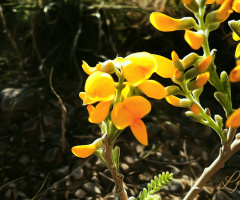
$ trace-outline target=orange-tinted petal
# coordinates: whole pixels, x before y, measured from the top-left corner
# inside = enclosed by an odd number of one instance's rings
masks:
[[[206,3],[207,4],[211,4],[215,2],[215,0],[207,0]]]
[[[151,77],[151,76],[155,71],[157,67],[157,64],[155,58],[150,53],[144,52],[140,52],[138,53],[134,53],[130,55],[125,58],[123,63],[122,66],[123,73],[125,78],[131,85],[136,86],[146,80]]]
[[[226,20],[230,15],[233,11],[232,8],[233,0],[225,0],[222,4],[220,8],[217,11],[215,17],[219,22],[222,22]]]
[[[235,54],[235,58],[236,58],[240,57],[240,43],[239,43],[236,48]]]
[[[165,97],[168,93],[164,86],[163,86],[159,83],[157,81],[151,80],[147,80],[145,81],[139,85],[138,86],[142,92],[146,95],[151,98],[157,99],[161,99]]]
[[[197,50],[200,48],[204,41],[204,40],[203,36],[195,32],[189,30],[185,30],[184,38],[188,44],[189,44],[192,49]]]
[[[132,96],[132,97],[125,99],[123,103],[124,103],[124,107],[133,115],[133,119],[140,119],[146,115],[151,111],[151,105],[149,101],[143,97],[141,96]]]
[[[82,66],[82,67],[86,74],[87,73],[89,75],[93,74],[94,72],[102,70],[101,69],[101,64],[97,64],[96,67],[90,67],[84,60]]]
[[[142,120],[138,119],[136,119],[130,126],[131,130],[135,137],[140,143],[144,145],[148,145],[148,141],[147,130],[145,125]]]
[[[231,72],[230,71],[229,78],[231,82],[239,82],[240,80],[240,65],[236,66]]]
[[[200,109],[198,105],[194,103],[193,103],[190,108],[191,111],[195,114],[199,114],[200,113]]]
[[[155,12],[150,15],[150,21],[153,26],[157,29],[161,31],[166,32],[178,30],[178,29],[180,25],[180,19],[175,19],[168,16],[162,13],[156,12]]]
[[[154,55],[155,58],[157,62],[157,66],[156,73],[160,76],[164,78],[172,78],[175,70],[175,68],[171,60],[159,55]]]
[[[72,153],[76,156],[81,158],[85,158],[89,156],[95,152],[97,148],[96,145],[97,144],[89,144],[91,145],[86,145],[74,146],[72,149]]]
[[[175,63],[179,61],[180,60],[179,57],[175,51],[172,51],[171,55],[173,63],[174,62]]]
[[[95,72],[88,77],[85,84],[85,91],[93,101],[109,101],[114,99],[116,90],[113,78],[107,73],[101,72],[97,71],[99,72]]]
[[[111,106],[111,101],[107,101],[109,102],[102,102],[98,103],[98,104],[94,110],[91,106],[91,104],[89,104],[87,108],[88,108],[89,114],[89,122],[94,123],[99,123],[103,121],[107,116],[109,112],[110,104]]]
[[[229,117],[226,122],[226,127],[232,127],[236,128],[240,126],[240,108],[237,109],[237,110],[232,113]]]
[[[196,68],[200,73],[205,72],[208,68],[212,61],[212,56],[209,56],[207,57],[200,62],[196,67]]]
[[[167,95],[166,99],[168,103],[174,106],[179,107],[180,107],[181,99],[172,95],[168,96]]]
[[[125,128],[131,124],[133,123],[133,116],[129,111],[124,105],[124,103],[118,102],[114,107],[111,113],[111,118],[113,123],[117,128],[117,129],[121,130]]]
[[[199,88],[204,86],[207,82],[210,76],[210,73],[208,72],[201,74],[196,78],[195,84],[197,88],[198,87]]]

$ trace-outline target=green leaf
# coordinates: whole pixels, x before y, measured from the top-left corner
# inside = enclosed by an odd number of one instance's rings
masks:
[[[226,92],[229,97],[230,100],[231,97],[231,87],[228,75],[225,71],[223,71],[220,76],[220,80]]]
[[[203,91],[203,87],[196,89],[192,91],[192,93],[196,100],[199,102],[199,98]]]
[[[112,151],[112,156],[113,162],[116,168],[117,172],[119,171],[119,161],[120,153],[120,149],[117,145]]]
[[[95,155],[104,163],[107,168],[108,168],[108,165],[105,159],[102,154],[103,152],[103,150],[101,149],[99,149],[95,151]]]

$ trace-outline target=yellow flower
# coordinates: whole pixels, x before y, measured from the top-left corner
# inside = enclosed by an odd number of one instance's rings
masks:
[[[195,82],[195,86],[198,88],[203,87],[207,82],[210,76],[210,73],[209,72],[205,72],[205,73],[198,75]]]
[[[219,22],[222,22],[226,20],[230,15],[233,11],[232,7],[233,3],[233,0],[225,0],[220,7],[216,12],[215,17]]]
[[[171,60],[159,55],[153,55],[155,58],[157,62],[157,66],[156,73],[160,76],[164,78],[173,78],[174,73],[176,68],[174,66]]]
[[[165,98],[169,104],[170,104],[176,107],[180,107],[181,105],[181,99],[172,95],[168,96]]]
[[[240,80],[240,60],[237,61],[237,66],[230,72],[229,77],[230,81],[233,82],[239,82]]]
[[[84,60],[82,66],[82,67],[86,74],[90,75],[94,73],[94,72],[101,71],[101,69],[102,65],[100,64],[98,64],[94,67],[90,67]]]
[[[207,57],[200,62],[196,67],[196,68],[198,71],[198,72],[202,73],[206,71],[211,63],[212,61],[212,56],[209,56]]]
[[[172,31],[189,29],[193,28],[196,24],[195,20],[193,18],[189,17],[185,17],[181,19],[175,19],[168,16],[162,13],[157,12],[153,12],[150,16],[150,21],[153,26],[157,29],[164,32],[168,32]]]
[[[88,145],[81,145],[72,147],[72,153],[76,156],[81,158],[85,158],[93,154],[95,151],[103,146],[101,137],[100,139],[95,140],[92,144]]]
[[[240,39],[240,38],[233,30],[232,36],[235,41],[239,41]]]
[[[146,145],[148,144],[147,132],[146,127],[142,120],[140,119],[142,118],[149,113],[151,109],[151,105],[150,102],[143,97],[139,96],[133,96],[131,97],[126,99],[122,102],[117,103],[114,107],[111,114],[112,121],[114,125],[115,125],[117,129],[121,130],[127,127],[129,125],[135,137],[141,144]]]
[[[236,48],[235,54],[235,58],[236,58],[240,57],[240,43],[239,43]]]
[[[234,0],[232,7],[232,8],[235,12],[240,13],[240,1],[238,0]]]
[[[192,49],[197,50],[200,48],[204,41],[204,39],[202,35],[196,32],[191,31],[189,30],[185,30],[184,38],[189,45],[190,45]]]
[[[83,101],[83,105],[87,104],[91,104],[98,101],[109,101],[114,99],[116,90],[113,78],[107,73],[106,73],[98,71],[96,72],[95,72],[88,77],[85,84],[85,92],[81,92],[79,95],[80,97]]]
[[[226,122],[226,127],[232,127],[236,128],[240,126],[240,108],[239,108],[233,112],[228,118]]]
[[[199,114],[200,113],[200,109],[198,105],[194,103],[193,103],[190,108],[191,111],[195,114]]]
[[[122,68],[123,74],[125,78],[131,85],[136,86],[143,82],[151,77],[151,75],[155,72],[157,67],[157,63],[154,57],[154,56],[149,53],[145,52],[138,52],[140,53],[135,53],[131,54],[125,58],[122,62]]]

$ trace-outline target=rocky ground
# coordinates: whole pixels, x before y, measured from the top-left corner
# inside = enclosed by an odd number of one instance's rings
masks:
[[[62,151],[61,120],[61,108],[57,99],[53,96],[43,96],[44,92],[33,88],[17,87],[5,87],[0,93],[1,105],[0,136],[1,174],[0,195],[2,200],[32,199],[57,200],[64,199],[69,200],[80,199],[84,200],[97,199],[117,199],[113,181],[109,172],[100,160],[94,155],[86,159],[77,158],[70,152],[71,146],[90,143],[101,135],[97,126],[87,121],[88,115],[85,107],[81,106],[80,99],[76,96],[72,102],[64,103],[67,109],[65,151]],[[172,107],[163,100],[159,102],[152,101],[153,108],[150,114],[144,118],[148,131],[149,145],[145,147],[138,143],[131,133],[130,129],[126,129],[115,143],[121,148],[121,159],[120,170],[123,175],[128,195],[136,197],[139,193],[154,176],[167,171],[174,173],[174,180],[160,191],[162,199],[181,199],[204,169],[212,162],[219,152],[219,138],[210,128],[200,125],[184,116],[184,110]],[[221,181],[225,181],[225,177],[230,176],[240,169],[240,151],[228,161],[223,169],[214,176],[208,183],[197,199],[227,200],[240,198],[240,190],[230,193],[227,189],[219,189]],[[233,189],[236,184],[232,183]]]

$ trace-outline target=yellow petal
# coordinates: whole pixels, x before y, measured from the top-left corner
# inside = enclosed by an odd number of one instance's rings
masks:
[[[172,95],[168,96],[167,95],[166,99],[168,103],[174,106],[179,107],[180,107],[180,105],[181,99],[176,97]]]
[[[116,127],[117,129],[121,130],[125,128],[131,124],[133,123],[133,115],[125,108],[124,103],[118,102],[114,107],[111,113],[111,118],[113,123]]]
[[[240,126],[240,108],[239,108],[233,112],[228,118],[226,122],[226,127],[232,127],[236,128]]]
[[[130,94],[131,96],[130,91],[130,87],[132,87],[128,84],[126,84],[121,93],[122,100],[123,99],[125,99],[129,97]]]
[[[235,58],[236,58],[240,57],[240,43],[239,43],[236,48],[235,54]]]
[[[142,92],[146,95],[151,98],[157,99],[161,99],[165,97],[168,93],[164,86],[163,86],[159,83],[157,81],[151,80],[147,80],[145,81],[139,85],[138,86]]]
[[[86,145],[74,146],[72,149],[72,153],[76,156],[81,158],[85,158],[89,156],[95,152],[97,148],[96,149],[96,144],[89,144],[91,145]]]
[[[231,82],[239,82],[240,80],[240,65],[236,66],[231,72],[230,71],[229,78]]]
[[[212,56],[209,56],[207,57],[200,62],[196,67],[197,70],[201,73],[205,72],[208,68],[212,61]]]
[[[234,0],[233,5],[232,7],[235,12],[240,13],[240,1],[238,0]]]
[[[146,115],[151,111],[151,105],[149,101],[143,97],[141,96],[132,96],[132,97],[125,99],[123,103],[124,103],[124,107],[132,114],[134,118],[132,119],[140,119]]]
[[[200,48],[204,41],[204,40],[203,36],[195,32],[189,30],[185,30],[184,38],[188,44],[189,44],[192,49],[197,50]]]
[[[93,74],[94,72],[102,70],[101,69],[101,64],[97,64],[96,67],[90,67],[84,60],[82,66],[82,67],[86,74],[87,73],[89,75]]]
[[[90,104],[92,104],[96,102],[92,100],[89,96],[89,94],[88,96],[85,92],[81,92],[80,91],[79,96],[83,101],[83,105]]]
[[[222,4],[220,8],[217,11],[215,17],[219,22],[222,22],[226,20],[230,15],[233,11],[232,8],[233,0],[225,0]]]
[[[94,123],[99,123],[103,121],[107,116],[109,112],[110,104],[111,106],[111,101],[107,101],[109,102],[102,102],[98,103],[98,104],[94,110],[91,106],[91,104],[88,105],[89,117],[89,122]]]
[[[172,60],[174,63],[175,63],[179,61],[180,60],[176,52],[174,51],[173,50],[171,54]]]
[[[232,37],[235,41],[239,41],[240,39],[240,38],[233,30]]]
[[[195,114],[199,114],[200,113],[200,109],[198,105],[194,103],[193,103],[190,108],[191,111]]]
[[[199,88],[204,86],[207,82],[210,76],[210,73],[208,72],[201,74],[196,78],[196,82],[195,83],[196,87],[198,87]]]
[[[150,21],[153,26],[157,29],[161,31],[166,32],[178,30],[178,29],[180,25],[180,21],[179,19],[175,19],[168,16],[162,13],[155,12],[150,15]]]
[[[207,0],[206,3],[207,4],[211,4],[215,2],[215,0]]]
[[[132,131],[132,132],[137,140],[142,144],[144,145],[148,145],[148,141],[147,130],[145,125],[142,120],[138,119],[136,120],[132,123],[130,127]]]
[[[175,68],[171,60],[159,55],[153,55],[155,58],[157,62],[157,66],[156,73],[160,76],[164,78],[172,78],[174,74]]]
[[[157,65],[156,61],[154,57],[154,56],[149,53],[145,52],[141,52],[137,53],[134,53],[130,55],[125,58],[123,63],[122,66],[123,73],[125,78],[131,85],[136,86],[146,80],[151,77],[152,74],[156,71]]]
[[[109,101],[114,99],[116,90],[113,78],[107,73],[101,72],[97,71],[99,72],[95,72],[88,77],[85,84],[85,91],[92,100],[96,102],[97,101]]]

